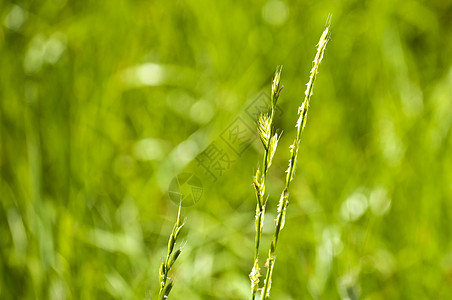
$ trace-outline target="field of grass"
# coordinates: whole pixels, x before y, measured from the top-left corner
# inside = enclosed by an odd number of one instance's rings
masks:
[[[0,4],[0,299],[157,299],[160,290],[159,267],[167,259],[168,241],[177,217],[179,200],[182,195],[182,228],[173,249],[183,248],[169,275],[174,282],[169,299],[250,299],[250,274],[254,258],[256,197],[252,179],[262,162],[264,151],[257,132],[257,113],[266,111],[276,65],[285,65],[280,79],[284,87],[275,110],[273,126],[283,131],[268,175],[265,193],[268,199],[259,256],[262,274],[275,227],[278,199],[283,188],[290,146],[296,133],[297,111],[303,100],[318,41],[331,12],[331,37],[320,68],[298,156],[296,175],[291,184],[285,227],[279,237],[270,299],[452,299],[452,3],[444,0],[321,1],[218,1],[196,0],[162,1],[4,1]]]

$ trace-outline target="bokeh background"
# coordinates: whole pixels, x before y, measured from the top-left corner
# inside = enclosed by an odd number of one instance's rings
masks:
[[[0,244],[0,299],[152,299],[158,290],[158,267],[166,254],[167,240],[175,220],[178,206],[167,195],[171,180],[182,172],[193,174],[202,182],[202,196],[196,204],[182,208],[185,224],[179,243],[184,249],[171,274],[175,282],[170,299],[248,299],[249,275],[253,258],[255,197],[251,179],[264,153],[258,140],[250,140],[246,149],[232,158],[215,181],[208,177],[196,158],[212,145],[225,152],[230,150],[221,139],[238,117],[246,121],[246,109],[255,99],[268,94],[276,65],[283,64],[283,85],[276,125],[284,132],[268,180],[269,198],[261,256],[265,258],[271,237],[277,202],[295,130],[294,126],[318,41],[329,13],[333,14],[330,39],[315,88],[284,229],[278,247],[271,299],[451,299],[452,295],[452,22],[452,3],[445,0],[294,1],[276,0],[219,1],[197,0],[159,1],[47,1],[0,1]]]

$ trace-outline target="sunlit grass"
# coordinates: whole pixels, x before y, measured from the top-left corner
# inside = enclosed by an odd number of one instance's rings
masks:
[[[285,129],[267,177],[265,193],[269,197],[260,248],[271,243],[278,201],[271,201],[284,185],[283,173],[287,166],[285,151],[298,130],[292,117],[299,104],[319,32],[328,11],[334,13],[334,36],[316,84],[314,101],[309,111],[309,125],[304,132],[296,178],[292,183],[286,228],[279,238],[271,295],[275,299],[339,299],[353,293],[364,299],[448,299],[451,294],[452,252],[450,224],[452,207],[452,175],[451,38],[450,13],[452,4],[446,1],[362,2],[358,1],[297,3],[287,1],[241,2],[196,0],[162,2],[152,1],[102,1],[1,1],[0,6],[0,204],[0,299],[148,299],[160,290],[157,271],[167,255],[167,244],[177,209],[167,194],[173,170],[181,169],[239,115],[242,106],[264,90],[268,92],[274,66],[284,64],[284,90],[278,103],[284,114],[273,119],[273,127]],[[250,272],[255,249],[254,210],[257,205],[251,179],[261,161],[262,144],[258,137],[217,183],[204,182],[204,195],[194,206],[184,209],[185,223],[173,253],[186,238],[184,250],[168,275],[175,280],[170,299],[240,299],[250,297]],[[264,270],[262,251],[259,262]]]

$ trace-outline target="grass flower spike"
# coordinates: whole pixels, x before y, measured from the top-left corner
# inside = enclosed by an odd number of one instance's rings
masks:
[[[180,255],[182,251],[182,247],[178,248],[173,252],[177,239],[178,235],[180,234],[181,230],[184,225],[181,218],[181,205],[180,203],[176,223],[174,226],[168,242],[168,250],[166,260],[162,262],[159,269],[160,289],[159,295],[159,299],[167,299],[169,294],[171,290],[175,283],[167,276],[172,267],[175,262]]]
[[[261,115],[258,120],[258,132],[262,143],[264,147],[264,155],[262,163],[262,170],[258,169],[253,179],[257,201],[255,219],[255,241],[254,262],[252,270],[249,276],[251,281],[251,293],[252,299],[255,299],[259,286],[260,269],[259,266],[259,251],[260,243],[263,227],[266,201],[264,201],[266,177],[268,169],[271,165],[277,146],[280,135],[274,132],[273,123],[276,105],[282,88],[280,85],[280,79],[282,68],[282,66],[278,66],[272,83],[272,92],[270,102],[270,107],[269,112]]]
[[[280,231],[284,228],[286,211],[289,201],[289,186],[294,176],[300,142],[302,133],[306,124],[310,99],[313,94],[313,88],[318,72],[319,67],[322,60],[325,49],[330,38],[330,17],[327,22],[327,26],[323,33],[317,46],[317,51],[310,74],[309,82],[308,82],[304,100],[298,111],[298,119],[296,124],[297,130],[296,138],[290,148],[290,154],[289,165],[286,173],[285,186],[281,194],[277,210],[277,217],[275,221],[276,226],[274,235],[271,244],[267,261],[266,263],[267,269],[262,296],[262,300],[267,299],[270,295],[270,291],[271,287],[273,270],[276,256],[276,249]]]

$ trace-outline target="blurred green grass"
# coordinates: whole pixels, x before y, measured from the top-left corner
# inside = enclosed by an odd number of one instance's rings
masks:
[[[201,172],[194,158],[219,137],[261,91],[268,91],[275,66],[283,63],[281,109],[284,113],[276,122],[284,132],[268,181],[272,183],[263,246],[269,245],[274,212],[288,158],[288,147],[295,131],[296,111],[301,102],[318,39],[329,12],[333,14],[332,35],[318,79],[304,135],[285,228],[281,237],[272,290],[273,299],[345,299],[353,292],[363,299],[448,299],[452,294],[452,246],[451,242],[452,186],[451,132],[452,112],[452,39],[452,5],[446,1],[267,1],[194,1],[21,1],[0,3],[0,163],[1,167],[0,208],[1,259],[0,264],[0,299],[148,299],[158,291],[158,267],[165,254],[166,242],[178,208],[167,195],[168,184],[180,171]],[[172,299],[246,299],[253,253],[253,221],[255,201],[251,178],[259,162],[261,148],[254,142],[215,183],[203,178],[203,196],[196,205],[185,208],[184,251],[175,266]]]

